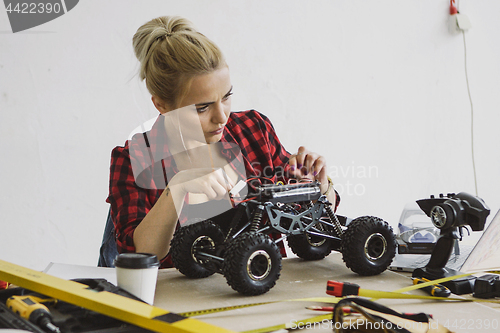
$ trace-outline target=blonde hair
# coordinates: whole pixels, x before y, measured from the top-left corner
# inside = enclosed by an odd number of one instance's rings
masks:
[[[166,16],[156,18],[144,24],[138,29],[133,38],[133,45],[135,54],[141,65],[139,73],[141,80],[145,79],[147,88],[152,95],[158,97],[172,107],[177,108],[181,106],[182,100],[188,91],[192,78],[197,75],[209,73],[226,65],[222,52],[212,41],[196,30],[191,22],[186,19],[175,16]]]

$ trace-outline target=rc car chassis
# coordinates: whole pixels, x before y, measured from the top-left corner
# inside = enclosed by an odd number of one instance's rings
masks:
[[[175,233],[171,243],[171,253],[174,266],[183,274],[191,278],[200,278],[207,277],[217,272],[223,274],[230,286],[239,293],[246,295],[258,295],[267,292],[274,286],[280,275],[282,258],[277,243],[286,238],[290,248],[297,256],[306,260],[317,260],[322,259],[334,250],[342,253],[344,262],[352,271],[361,275],[376,275],[387,269],[395,255],[396,243],[392,228],[381,219],[373,216],[365,216],[354,219],[347,226],[340,222],[347,219],[335,215],[327,198],[321,194],[318,182],[282,185],[261,185],[256,188],[256,192],[232,209],[230,223],[226,223],[228,214],[223,214],[214,218],[181,227]],[[220,221],[223,215],[226,221]]]

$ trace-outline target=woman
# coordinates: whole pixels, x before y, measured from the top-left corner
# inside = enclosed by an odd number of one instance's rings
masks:
[[[111,206],[111,216],[115,226],[118,252],[151,252],[162,258],[162,267],[171,267],[171,262],[168,255],[169,245],[177,224],[186,220],[184,212],[188,207],[211,202],[213,209],[207,215],[217,214],[233,204],[228,194],[235,185],[250,178],[266,176],[274,181],[281,179],[285,181],[290,177],[300,180],[307,179],[321,181],[321,192],[338,205],[338,199],[326,172],[327,168],[323,157],[302,147],[292,156],[283,148],[269,120],[257,111],[231,112],[232,86],[228,67],[220,50],[213,42],[195,30],[190,22],[180,17],[159,17],[148,22],[139,28],[133,38],[134,51],[141,64],[140,74],[152,96],[152,101],[160,114],[151,131],[136,136],[122,147],[116,147],[112,152],[109,202]],[[238,191],[244,197],[244,192]]]

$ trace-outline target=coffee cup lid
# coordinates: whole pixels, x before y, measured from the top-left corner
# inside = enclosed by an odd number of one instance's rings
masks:
[[[156,255],[147,253],[123,253],[118,255],[114,261],[114,266],[122,268],[129,268],[138,269],[156,267],[160,265],[160,264]]]

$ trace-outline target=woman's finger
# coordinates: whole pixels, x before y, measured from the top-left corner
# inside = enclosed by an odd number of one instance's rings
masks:
[[[294,174],[295,175],[301,174],[296,171],[300,171],[303,168],[304,164],[305,158],[307,155],[308,151],[304,146],[300,146],[296,154],[291,155],[291,156],[289,160],[289,164]]]
[[[311,168],[312,175],[317,179],[322,170],[326,167],[326,162],[324,158],[324,157],[319,155],[315,160]]]
[[[304,159],[304,166],[303,171],[304,175],[313,175],[314,170],[314,166],[319,156],[318,154],[309,152]]]
[[[214,191],[216,194],[217,195],[213,198],[216,200],[220,200],[224,198],[228,193],[227,187],[217,182],[212,185],[213,192]]]
[[[235,185],[233,181],[231,179],[227,174],[224,169],[220,168],[221,169],[217,169],[214,173],[214,177],[215,176],[218,183],[223,186],[226,190],[227,191],[231,190]]]
[[[201,190],[200,193],[202,193],[206,195],[209,201],[210,200],[214,200],[218,195],[216,191],[211,186],[205,185],[207,186],[203,186],[200,190]]]

